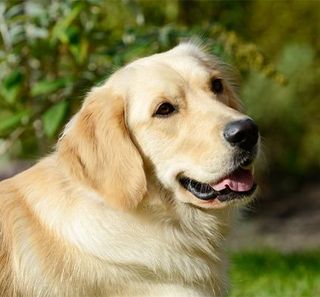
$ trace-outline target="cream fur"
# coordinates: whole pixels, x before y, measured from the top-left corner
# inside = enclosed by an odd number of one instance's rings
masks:
[[[232,216],[232,205],[214,202],[210,203],[201,201],[182,188],[177,181],[177,175],[183,172],[196,179],[206,182],[218,180],[230,170],[232,161],[232,151],[221,137],[221,130],[228,121],[243,118],[231,83],[219,61],[192,44],[182,44],[167,52],[140,59],[119,70],[101,86],[94,88],[88,95],[80,111],[68,124],[57,145],[56,151],[25,172],[0,183],[0,296],[13,297],[71,297],[75,296],[136,297],[153,297],[168,296],[186,297],[225,296],[227,291],[226,258],[223,247]],[[162,101],[170,101],[180,106],[179,113],[164,119],[152,117],[154,110]],[[209,87],[211,76],[224,79],[224,94],[216,95],[211,92]]]

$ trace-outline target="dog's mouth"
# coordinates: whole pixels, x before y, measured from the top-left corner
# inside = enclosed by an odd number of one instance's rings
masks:
[[[192,193],[196,198],[207,201],[217,199],[221,202],[225,202],[237,199],[242,199],[251,196],[256,190],[257,186],[254,180],[251,168],[245,167],[239,167],[231,173],[226,176],[222,178],[217,182],[213,183],[202,183],[200,182],[185,176],[181,176],[179,179],[180,184],[188,191]]]

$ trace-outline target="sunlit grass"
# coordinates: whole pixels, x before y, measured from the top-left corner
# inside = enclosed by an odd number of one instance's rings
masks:
[[[320,251],[292,253],[288,254],[272,251],[252,251],[248,252],[241,252],[233,254],[231,264],[231,288],[230,297],[315,297],[320,296]]]

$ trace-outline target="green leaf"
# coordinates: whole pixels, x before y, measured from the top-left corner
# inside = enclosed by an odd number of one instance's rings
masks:
[[[29,117],[31,113],[30,110],[26,110],[13,114],[9,114],[5,116],[2,117],[0,123],[0,136],[4,137],[8,135],[13,130],[20,125],[28,121]]]
[[[74,44],[70,46],[70,50],[72,54],[76,60],[79,65],[83,64],[86,60],[88,56],[89,43],[88,42],[86,39],[82,38],[80,42],[78,44]]]
[[[52,31],[51,43],[55,43],[58,39],[59,40],[63,43],[68,43],[69,41],[68,34],[69,28],[74,20],[78,17],[83,8],[83,5],[80,1],[79,3],[73,7],[73,8],[70,12],[64,19],[60,19],[53,28]]]
[[[16,102],[22,88],[23,79],[23,75],[22,74],[19,70],[14,70],[16,71],[12,71],[9,75],[4,78],[1,88],[0,92],[6,102],[10,104]]]
[[[68,107],[68,106],[67,102],[63,101],[54,105],[46,111],[42,118],[43,118],[43,122],[45,135],[51,138],[55,135],[58,129],[62,123],[66,114]]]
[[[45,95],[53,92],[61,88],[65,87],[65,86],[67,83],[68,82],[64,79],[59,79],[55,80],[43,80],[36,83],[35,83],[33,87],[32,86],[31,95],[34,96]]]

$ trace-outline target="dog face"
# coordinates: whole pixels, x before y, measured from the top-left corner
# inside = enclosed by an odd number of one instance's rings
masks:
[[[183,44],[167,52],[138,60],[115,73],[104,86],[92,92],[87,99],[79,115],[81,127],[77,124],[80,134],[87,134],[88,138],[86,143],[69,146],[69,151],[76,152],[79,167],[73,171],[83,172],[81,179],[91,180],[91,184],[102,192],[107,191],[107,196],[123,196],[116,201],[126,201],[120,205],[136,205],[143,198],[147,183],[142,161],[150,166],[160,184],[173,193],[174,198],[184,203],[190,203],[203,208],[219,208],[252,195],[256,188],[252,174],[252,164],[257,153],[259,136],[257,127],[252,120],[240,112],[239,103],[232,86],[220,62],[214,57],[208,55],[192,44]],[[95,142],[94,151],[88,150],[89,142]],[[96,181],[100,171],[106,172]],[[81,152],[86,145],[86,156]],[[93,156],[102,155],[88,162]]]
[[[182,45],[168,52],[138,61],[129,66],[132,77],[127,96],[128,100],[128,125],[144,157],[150,160],[153,166],[157,177],[164,186],[174,192],[176,198],[183,202],[194,204],[198,206],[208,208],[225,206],[230,201],[250,196],[254,192],[255,187],[250,166],[254,159],[257,152],[258,130],[253,121],[246,116],[239,112],[238,100],[228,79],[218,61],[212,57],[206,55],[191,45]]]

